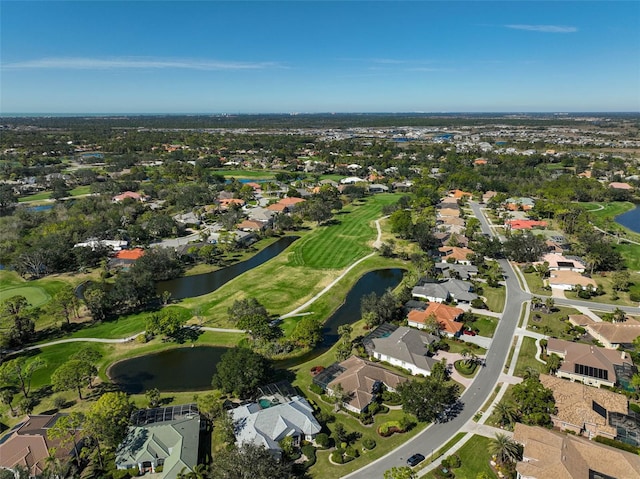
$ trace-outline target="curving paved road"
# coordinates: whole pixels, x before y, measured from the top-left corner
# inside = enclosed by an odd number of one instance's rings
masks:
[[[388,454],[359,470],[344,476],[345,478],[360,479],[382,478],[385,471],[395,466],[405,466],[407,458],[418,451],[428,458],[443,445],[459,432],[466,432],[477,427],[472,419],[476,412],[481,409],[494,390],[501,377],[508,355],[515,337],[523,303],[531,299],[532,295],[522,291],[516,272],[507,260],[498,260],[505,274],[506,296],[505,308],[486,356],[486,367],[482,368],[460,398],[464,405],[463,411],[456,417],[448,422],[432,424],[419,434]],[[480,220],[482,233],[494,234],[478,204],[471,201],[470,205],[475,215]],[[557,304],[578,304],[597,309],[612,310],[617,306],[596,303],[555,299]],[[640,308],[624,307],[625,311],[640,314]],[[420,472],[420,476],[426,474],[430,468],[425,468]],[[512,367],[517,357],[514,355]]]

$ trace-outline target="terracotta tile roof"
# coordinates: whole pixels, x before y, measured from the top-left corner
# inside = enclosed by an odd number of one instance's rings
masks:
[[[339,364],[346,369],[335,379],[328,384],[328,389],[333,389],[337,384],[341,384],[345,392],[354,393],[348,404],[359,410],[363,409],[372,401],[373,397],[372,391],[375,383],[380,382],[384,383],[389,388],[396,389],[398,385],[407,380],[404,377],[387,370],[382,367],[368,361],[359,358],[354,355]]]
[[[459,209],[451,208],[443,208],[438,210],[438,215],[441,217],[456,217],[456,218],[460,216],[460,211]]]
[[[473,196],[472,193],[467,192],[457,189],[452,191],[451,190],[450,194],[452,197],[457,199],[462,198],[466,196],[468,197],[472,197]]]
[[[280,200],[279,203],[284,205],[287,206],[295,205],[297,204],[305,201],[304,199],[295,197],[287,197]]]
[[[468,248],[448,246],[444,246],[437,249],[444,255],[442,260],[446,261],[448,258],[452,258],[458,261],[466,261],[469,254],[474,254],[474,251]]]
[[[284,205],[280,203],[275,203],[270,205],[269,206],[268,204],[267,209],[271,211],[282,212],[286,209],[286,205]]]
[[[140,201],[144,198],[141,194],[134,192],[130,191],[126,191],[118,195],[117,195],[113,197],[113,201],[122,201],[129,198],[132,199]]]
[[[144,250],[140,248],[136,248],[128,250],[122,250],[116,253],[115,258],[119,259],[128,260],[136,260],[144,255]]]
[[[606,474],[617,479],[640,479],[640,457],[633,454],[606,446],[581,437],[559,433],[539,427],[529,426],[516,422],[513,439],[524,445],[523,461],[517,463],[516,469],[522,477],[544,479],[584,479],[589,477],[589,470]]]
[[[610,188],[617,189],[628,190],[632,190],[633,188],[630,184],[622,182],[611,182],[609,185]]]
[[[464,324],[454,320],[464,313],[462,309],[453,307],[440,303],[431,302],[425,311],[413,310],[409,312],[408,317],[409,322],[424,324],[432,314],[442,327],[444,331],[451,334],[455,334],[462,330]]]
[[[535,227],[546,227],[548,223],[544,221],[530,220],[523,219],[521,220],[509,220],[505,223],[512,229],[519,230],[527,229],[531,229]]]
[[[580,315],[569,315],[568,318],[571,323],[578,326],[584,326],[589,325],[595,323],[595,322],[592,318],[588,316],[583,314],[578,314]]]
[[[551,416],[563,422],[582,429],[587,425],[588,429],[594,436],[601,432],[615,438],[617,434],[616,428],[608,424],[607,419],[594,411],[593,405],[594,401],[609,412],[618,412],[624,414],[628,414],[628,401],[626,396],[603,389],[590,386],[553,376],[547,375],[540,375],[540,380],[544,387],[552,389],[557,413]]]
[[[245,203],[245,201],[241,199],[237,198],[223,198],[218,200],[221,207],[228,207],[231,205],[236,205],[243,206]]]
[[[237,228],[241,230],[248,230],[257,231],[261,230],[264,226],[265,223],[253,220],[245,220],[243,221],[237,225]]]

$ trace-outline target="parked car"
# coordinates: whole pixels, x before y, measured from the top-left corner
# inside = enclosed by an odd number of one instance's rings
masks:
[[[424,461],[425,457],[424,455],[417,453],[416,453],[407,459],[407,463],[410,467],[414,467],[415,466],[421,462]]]
[[[471,336],[475,336],[478,334],[475,331],[471,330],[469,330],[465,329],[464,331],[463,329],[463,334]]]

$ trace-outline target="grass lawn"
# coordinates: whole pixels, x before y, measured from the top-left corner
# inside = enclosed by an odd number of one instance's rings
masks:
[[[0,289],[0,303],[11,297],[16,296],[24,296],[31,306],[35,307],[43,305],[51,299],[51,297],[43,288],[35,286],[20,286],[10,289]]]
[[[21,197],[18,200],[19,203],[31,201],[37,201],[49,199],[51,196],[51,192],[47,191],[43,192],[40,192],[32,195]]]
[[[500,402],[509,402],[514,403],[513,398],[513,392],[512,392],[514,385],[510,384],[507,388]],[[495,409],[487,420],[485,424],[489,426],[500,427],[500,424],[498,420],[498,416]]]
[[[355,418],[343,412],[334,413],[332,405],[327,403],[317,395],[309,390],[312,380],[310,368],[317,365],[330,366],[335,360],[335,347],[318,357],[306,363],[294,367],[290,370],[295,374],[293,385],[299,388],[303,394],[325,412],[336,415],[337,422],[341,423],[349,431],[356,431],[362,434],[361,438],[357,440],[354,447],[358,448],[361,452],[361,456],[345,465],[333,465],[329,460],[330,450],[325,451],[317,450],[317,462],[309,471],[310,478],[327,479],[339,478],[386,454],[422,430],[427,424],[419,424],[410,431],[403,434],[395,434],[387,438],[378,435],[376,431],[378,426],[387,421],[400,419],[405,414],[400,410],[391,410],[385,414],[377,414],[373,425],[364,426]],[[376,446],[374,450],[362,452],[362,441],[367,438],[375,440]],[[354,326],[353,337],[360,333],[363,326],[363,321],[359,321]],[[336,423],[331,423],[327,426],[332,431]]]
[[[85,195],[91,193],[91,186],[87,185],[85,186],[79,186],[75,188],[74,188],[69,192],[70,196],[74,196]]]
[[[543,281],[537,272],[530,273],[526,273],[522,272],[522,273],[532,294],[550,296],[552,291],[544,288]]]
[[[501,312],[503,311],[506,299],[506,288],[501,285],[494,288],[485,284],[481,286],[483,290],[483,295],[486,299],[486,303],[490,311],[495,312]]]
[[[472,328],[477,329],[480,336],[487,337],[493,337],[496,328],[498,323],[498,318],[487,316],[480,315],[476,315],[478,319],[472,323]]]
[[[449,338],[443,338],[441,341],[449,346],[448,353],[460,353],[465,350],[471,350],[475,354],[481,356],[487,353],[485,349],[473,343],[463,342],[465,341]]]
[[[517,360],[514,375],[522,377],[527,368],[531,368],[541,372],[543,372],[544,364],[538,361],[535,357],[537,350],[536,342],[535,338],[528,337],[524,337],[520,351]]]
[[[188,308],[200,307],[208,326],[230,327],[227,316],[227,311],[234,301],[247,297],[256,297],[273,315],[281,315],[289,312],[307,301],[338,277],[345,267],[372,251],[370,242],[375,236],[375,228],[371,221],[380,216],[382,205],[397,200],[398,195],[378,195],[370,198],[361,206],[350,206],[340,218],[340,225],[324,226],[306,233],[281,255],[237,277],[209,295],[184,300],[180,304]],[[340,305],[349,289],[362,274],[373,269],[401,266],[405,263],[397,259],[387,259],[376,255],[358,266],[328,294],[310,307],[310,311],[324,319],[332,311]]]
[[[570,326],[570,323],[559,320],[570,315],[582,314],[578,310],[567,307],[561,307],[555,306],[551,314],[546,314],[543,310],[531,311],[527,325],[527,329],[550,336],[561,339],[569,340],[574,339],[574,335],[567,334],[567,326]]]
[[[274,179],[276,172],[267,170],[254,170],[232,169],[212,169],[213,173],[220,174],[226,177],[230,177],[242,179],[259,179],[263,180],[270,179]]]
[[[491,439],[483,436],[475,435],[462,446],[456,454],[461,458],[461,467],[453,470],[455,474],[456,479],[476,479],[478,475],[482,472],[486,473],[489,478],[496,478],[489,463],[492,455],[488,452]],[[432,472],[424,476],[429,479],[435,479],[435,476]]]
[[[311,234],[304,237],[292,245],[291,252],[289,256],[289,265],[294,267],[303,266],[318,269],[329,269],[344,268],[361,257],[371,252],[370,242],[376,238],[376,230],[373,221],[381,216],[381,210],[382,206],[393,203],[402,196],[398,194],[385,194],[369,197],[363,205],[349,205],[335,215],[334,222],[327,226],[322,226],[318,228]]]
[[[640,292],[640,273],[635,271],[630,271],[630,279],[633,284],[630,287],[629,291],[618,291],[616,300],[612,286],[611,273],[605,272],[599,274],[595,272],[592,277],[598,285],[602,287],[604,294],[600,296],[595,296],[591,299],[596,302],[606,303],[629,306],[637,306],[638,303],[630,301],[630,293],[635,292]],[[571,299],[579,299],[577,293],[570,291],[565,291],[565,297]],[[640,255],[640,246],[638,246],[637,254]]]

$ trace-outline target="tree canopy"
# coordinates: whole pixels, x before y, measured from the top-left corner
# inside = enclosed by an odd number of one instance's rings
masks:
[[[270,362],[264,357],[248,348],[234,347],[225,352],[216,366],[216,372],[213,377],[212,381],[212,385],[226,393],[231,393],[240,398],[248,398],[254,393],[259,385],[264,384],[272,377],[272,368]]]

